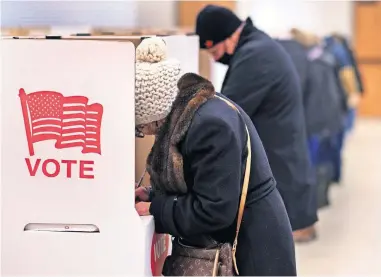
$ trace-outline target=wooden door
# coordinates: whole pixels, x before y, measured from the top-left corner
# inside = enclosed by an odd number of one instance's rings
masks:
[[[354,34],[355,38],[355,49],[357,56],[360,70],[363,78],[365,94],[360,105],[359,112],[361,116],[381,117],[381,2],[377,1],[360,1],[355,3],[355,30]]]

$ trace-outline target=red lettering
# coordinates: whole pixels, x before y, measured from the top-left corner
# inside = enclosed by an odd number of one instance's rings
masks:
[[[79,177],[85,179],[94,179],[94,175],[92,174],[90,174],[86,175],[85,173],[86,171],[90,173],[91,172],[93,172],[93,167],[84,167],[87,165],[94,165],[94,161],[80,161]]]
[[[63,160],[61,161],[63,164],[67,164],[67,176],[65,177],[70,178],[72,177],[72,164],[76,164],[78,162],[74,160]]]
[[[43,160],[39,158],[33,161],[29,158],[25,158],[26,163],[30,176],[35,177],[38,171],[42,172],[46,177],[53,178],[58,176],[61,172],[61,166],[66,165],[66,178],[72,178],[91,179],[95,179],[94,172],[94,161],[72,160],[61,160],[61,161],[53,159],[49,159]],[[78,175],[74,173],[77,169]],[[42,164],[40,168],[41,161]]]
[[[30,174],[30,176],[35,176],[37,172],[39,165],[41,161],[41,159],[37,159],[35,162],[33,167],[32,168],[31,162],[29,158],[25,158],[26,163],[28,168],[28,170]]]
[[[57,177],[59,175],[60,171],[60,166],[59,162],[53,159],[48,159],[44,161],[42,165],[42,171],[45,176],[50,177]],[[55,169],[53,173],[50,173],[47,171],[47,167],[49,163],[53,163],[55,167]]]

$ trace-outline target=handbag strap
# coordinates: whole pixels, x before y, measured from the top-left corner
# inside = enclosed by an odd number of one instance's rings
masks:
[[[245,171],[243,185],[242,190],[239,207],[238,214],[236,230],[235,238],[233,243],[232,250],[232,255],[234,267],[237,274],[238,276],[239,274],[238,269],[236,261],[236,247],[237,249],[239,231],[241,226],[246,201],[249,182],[250,178],[251,162],[251,144],[250,135],[246,124],[245,123],[245,127],[247,135],[247,145],[248,155],[247,155]],[[219,96],[215,96],[217,97],[225,102],[231,107],[239,113],[241,113],[240,112],[237,107],[227,100]]]

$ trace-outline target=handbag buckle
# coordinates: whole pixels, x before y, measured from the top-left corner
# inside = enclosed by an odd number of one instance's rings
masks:
[[[237,242],[236,240],[233,242],[232,249],[235,253],[237,246]]]
[[[232,247],[232,253],[233,265],[237,275],[239,275],[239,274],[236,258],[236,252],[237,244],[237,240],[238,239],[234,240]]]

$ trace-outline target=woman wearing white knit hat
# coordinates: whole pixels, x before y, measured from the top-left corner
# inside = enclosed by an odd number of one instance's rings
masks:
[[[250,119],[241,108],[215,92],[213,85],[207,80],[196,74],[188,73],[180,77],[180,65],[178,61],[166,59],[166,44],[161,38],[149,38],[142,41],[137,50],[135,99],[136,103],[136,135],[140,137],[147,135],[155,135],[155,141],[147,160],[147,170],[150,175],[151,184],[150,189],[138,188],[136,192],[137,201],[136,209],[140,215],[153,215],[155,220],[155,230],[159,233],[168,233],[174,237],[172,256],[166,261],[162,275],[232,275],[235,258],[239,275],[296,275],[294,247],[291,228],[285,207],[277,189],[265,152],[257,132]],[[237,226],[240,221],[236,253],[229,247],[236,243]],[[243,221],[239,220],[243,212]],[[222,245],[219,252],[215,251]]]
[[[160,38],[153,38],[149,39],[144,39],[138,47],[136,53],[137,58],[136,69],[135,96],[136,126],[145,126],[149,123],[160,121],[166,117],[169,113],[173,102],[177,94],[177,82],[180,76],[180,63],[176,60],[167,60],[166,46],[164,41]]]

